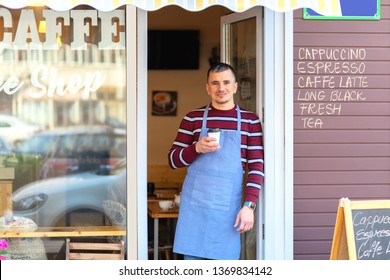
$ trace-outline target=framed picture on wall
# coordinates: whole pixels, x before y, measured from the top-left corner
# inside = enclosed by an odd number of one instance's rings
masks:
[[[176,116],[177,112],[177,92],[175,91],[169,91],[155,90],[153,91],[152,92],[152,115],[157,116]]]

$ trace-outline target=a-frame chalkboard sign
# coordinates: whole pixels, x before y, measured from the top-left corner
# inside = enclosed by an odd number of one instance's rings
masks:
[[[335,226],[330,259],[333,260],[343,259],[358,260],[390,260],[390,200],[353,201],[346,198],[341,198],[339,203]]]

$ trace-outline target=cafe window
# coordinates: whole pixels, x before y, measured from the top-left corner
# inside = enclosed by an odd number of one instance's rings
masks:
[[[0,226],[10,233],[13,226],[22,226],[27,238],[29,231],[47,231],[46,227],[55,227],[59,230],[68,231],[70,238],[81,238],[70,234],[72,228],[79,227],[88,232],[81,239],[102,242],[117,242],[125,239],[123,234],[126,220],[126,88],[125,9],[121,8],[108,12],[99,11],[87,6],[79,6],[69,11],[54,11],[44,7],[28,7],[14,10],[1,7],[0,12],[0,117],[0,148],[0,169],[11,176],[0,176],[1,182],[13,182],[5,186],[11,200],[2,200],[0,206]],[[52,232],[51,237],[35,236],[27,247],[26,239],[8,238],[10,259],[65,259],[65,238],[60,238]],[[103,236],[97,229],[105,230],[123,228],[114,231]]]

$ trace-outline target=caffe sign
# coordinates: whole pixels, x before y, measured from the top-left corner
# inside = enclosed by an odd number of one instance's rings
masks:
[[[41,11],[41,17],[37,19],[36,14],[32,9],[21,9],[18,21],[13,18],[14,14],[9,10],[4,8],[0,8],[0,49],[7,49],[26,50],[30,49],[43,50],[57,50],[61,47],[57,38],[62,36],[65,29],[72,34],[71,39],[70,46],[72,50],[87,50],[87,45],[86,38],[92,36],[91,32],[98,32],[101,39],[97,44],[100,50],[121,49],[125,49],[125,33],[124,29],[125,23],[125,17],[124,10],[116,10],[108,12],[104,12],[93,10],[81,10],[59,11],[45,10]],[[45,21],[46,25],[45,35],[45,40],[41,41],[38,27],[41,20]]]

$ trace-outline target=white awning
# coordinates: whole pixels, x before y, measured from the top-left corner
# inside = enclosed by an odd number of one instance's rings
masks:
[[[176,5],[190,11],[199,11],[215,5],[219,5],[224,6],[235,12],[241,12],[249,9],[255,6],[263,6],[279,12],[289,11],[301,8],[310,8],[320,14],[328,16],[341,16],[340,0],[0,0],[0,5],[10,8],[16,9],[28,6],[46,6],[54,10],[61,11],[69,10],[78,5],[89,5],[100,11],[110,11],[124,5],[133,5],[141,9],[149,11],[157,10],[170,5]]]

